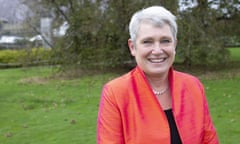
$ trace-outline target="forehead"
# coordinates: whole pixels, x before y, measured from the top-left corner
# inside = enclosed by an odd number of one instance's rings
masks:
[[[169,25],[167,24],[158,25],[154,25],[152,22],[146,21],[145,22],[141,22],[140,26],[139,27],[137,35],[137,39],[148,38],[155,38],[166,37],[173,38],[173,36]]]

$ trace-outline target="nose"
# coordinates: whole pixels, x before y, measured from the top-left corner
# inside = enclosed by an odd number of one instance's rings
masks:
[[[162,54],[163,52],[163,50],[160,44],[156,43],[158,44],[155,44],[152,50],[152,54]]]

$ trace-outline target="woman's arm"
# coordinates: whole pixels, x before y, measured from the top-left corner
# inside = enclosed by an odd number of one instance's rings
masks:
[[[211,116],[209,110],[208,103],[206,97],[204,88],[202,84],[201,85],[201,90],[203,95],[204,101],[204,134],[203,143],[206,144],[219,144],[219,142],[216,130],[212,121]]]
[[[204,128],[204,144],[219,144],[218,136],[217,135],[216,130],[211,119],[211,118],[208,108],[207,102],[206,101],[205,108],[205,113]]]
[[[109,87],[105,86],[103,89],[100,102],[98,115],[97,128],[97,143],[100,144],[124,144],[122,128],[121,116],[115,99],[114,94]]]

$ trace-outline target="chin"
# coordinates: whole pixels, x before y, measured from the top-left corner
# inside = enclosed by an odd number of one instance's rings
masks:
[[[167,73],[168,73],[169,69],[170,68],[163,68],[165,69],[162,68],[160,69],[151,69],[150,71],[150,69],[147,71],[146,72],[147,75],[152,76],[161,76]]]

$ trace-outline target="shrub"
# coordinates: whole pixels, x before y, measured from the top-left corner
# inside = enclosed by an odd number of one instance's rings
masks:
[[[0,63],[8,63],[6,64],[11,63],[18,63],[20,58],[24,55],[23,51],[11,50],[1,50],[0,53]]]
[[[0,53],[0,63],[3,64],[27,65],[38,64],[49,62],[49,60],[51,56],[51,49],[39,48],[33,48],[31,49],[12,50],[1,50]]]

